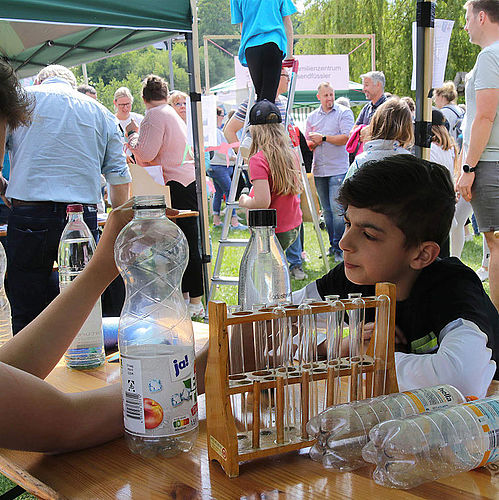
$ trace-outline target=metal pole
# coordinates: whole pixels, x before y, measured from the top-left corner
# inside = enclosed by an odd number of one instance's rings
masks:
[[[415,151],[417,156],[424,159],[429,159],[431,140],[431,98],[433,67],[433,39],[435,12],[435,3],[430,1],[422,0],[417,0],[417,7],[416,18],[417,28],[416,45],[416,115],[415,120],[416,138]]]
[[[85,63],[82,64],[82,69],[84,84],[87,85],[88,85],[88,80],[87,67]]]
[[[210,87],[209,65],[208,46],[206,36],[203,40],[204,48],[204,56],[205,62],[204,60],[205,80],[205,85],[206,93],[208,96]]]
[[[170,88],[172,91],[175,87],[174,86],[174,72],[173,68],[172,49],[172,40],[173,39],[169,38],[164,42],[167,47],[169,56],[169,63],[170,83]]]
[[[371,71],[375,71],[376,64],[375,49],[375,34],[373,34],[370,36],[371,42]]]
[[[196,180],[196,187],[199,215],[203,271],[204,293],[207,306],[210,280],[210,264],[211,260],[209,230],[208,212],[206,188],[206,174],[204,150],[203,130],[201,108],[201,89],[199,56],[198,47],[199,47],[197,22],[197,12],[195,0],[191,0],[191,9],[193,17],[193,32],[185,34],[187,49],[191,106],[192,131]]]

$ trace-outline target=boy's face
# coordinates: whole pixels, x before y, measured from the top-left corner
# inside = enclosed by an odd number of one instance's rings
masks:
[[[345,231],[339,245],[343,252],[346,277],[353,283],[361,285],[372,285],[378,282],[388,281],[398,286],[406,284],[412,274],[410,263],[414,254],[414,249],[404,247],[405,239],[404,233],[387,216],[368,209],[349,206],[345,215]]]

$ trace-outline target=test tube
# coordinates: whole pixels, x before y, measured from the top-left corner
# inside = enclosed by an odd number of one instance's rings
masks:
[[[362,298],[362,294],[358,293],[352,293],[347,296],[352,300],[352,304],[358,307],[349,311],[349,355],[351,371],[351,379],[349,401],[355,401],[363,398],[362,377],[363,334],[364,329],[365,309],[365,302]]]
[[[331,305],[332,311],[328,313],[327,336],[327,384],[325,396],[325,406],[328,407],[339,404],[341,393],[341,379],[339,373],[341,362],[341,346],[343,337],[345,308],[343,302],[340,300],[339,295],[329,295],[324,298]]]
[[[387,369],[386,362],[388,358],[388,347],[389,349],[388,335],[390,324],[390,298],[384,294],[377,297],[378,305],[376,309],[375,319],[374,340],[374,371],[372,375],[372,383],[367,386],[367,397],[373,397],[377,395],[386,393]],[[384,361],[376,358],[376,353],[380,350],[378,346],[381,342],[381,348],[384,355]]]

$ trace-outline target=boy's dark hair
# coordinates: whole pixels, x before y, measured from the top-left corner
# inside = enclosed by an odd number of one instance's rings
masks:
[[[0,59],[0,117],[6,119],[8,125],[13,129],[21,125],[28,126],[30,122],[32,108],[33,104],[24,90],[19,83],[12,67],[4,60]]]
[[[339,192],[338,200],[345,210],[351,205],[357,208],[365,208],[388,216],[405,235],[405,247],[411,247],[425,241],[433,241],[441,245],[448,236],[455,210],[455,193],[449,171],[441,165],[405,154],[390,157],[380,160],[367,162],[352,176],[345,180]]]

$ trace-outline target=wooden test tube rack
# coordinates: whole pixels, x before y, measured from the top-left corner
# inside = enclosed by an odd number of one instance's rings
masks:
[[[228,316],[226,303],[212,300],[209,304],[209,352],[205,379],[207,424],[208,454],[210,460],[217,460],[229,477],[237,477],[239,473],[239,463],[259,458],[296,450],[313,445],[315,440],[309,438],[306,431],[306,422],[315,415],[309,414],[308,397],[309,382],[325,380],[327,406],[331,406],[334,399],[334,380],[338,377],[350,377],[350,400],[362,399],[363,395],[357,393],[355,380],[359,369],[365,376],[366,393],[371,397],[398,392],[394,356],[395,332],[395,285],[388,283],[377,283],[375,297],[363,297],[365,309],[382,307],[382,301],[377,297],[384,296],[389,297],[389,306],[384,302],[387,317],[383,323],[389,327],[377,334],[376,343],[373,335],[365,355],[349,360],[341,358],[339,367],[337,362],[318,361],[310,372],[304,364],[301,371],[286,369],[286,383],[289,387],[297,383],[300,388],[302,414],[300,427],[290,439],[284,441],[284,377],[279,376],[280,367],[276,367],[269,373],[248,372],[229,376],[229,352],[228,329],[231,325],[242,325],[262,321],[274,320],[278,317],[271,311],[241,312]],[[271,439],[261,440],[260,402],[262,391],[268,389],[275,391],[276,425]],[[246,433],[238,433],[230,396],[239,395],[252,396],[251,440]],[[334,311],[333,306],[326,302],[309,303],[308,314],[319,314]],[[287,317],[296,317],[308,313],[295,306],[285,307]],[[341,300],[345,311],[360,308],[352,299]],[[247,446],[239,446],[243,438]]]

